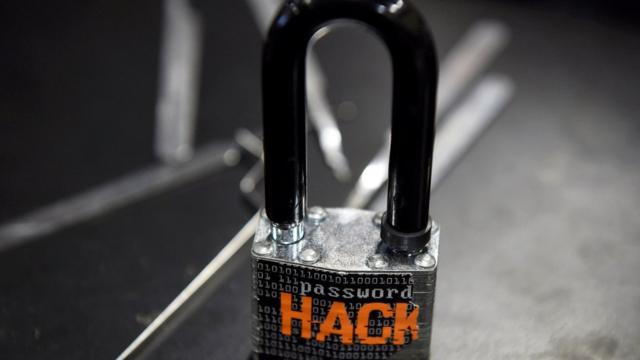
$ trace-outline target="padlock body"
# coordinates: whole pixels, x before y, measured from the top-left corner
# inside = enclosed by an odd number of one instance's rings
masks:
[[[270,238],[270,220],[262,216],[252,246],[253,317],[253,359],[428,359],[429,352],[438,255],[439,227],[432,221],[431,238],[423,253],[415,255],[393,255],[381,245],[379,224],[376,224],[376,213],[363,210],[339,208],[327,210],[324,219],[305,220],[305,235],[301,241],[287,245],[277,243]],[[416,261],[418,255],[422,261]]]

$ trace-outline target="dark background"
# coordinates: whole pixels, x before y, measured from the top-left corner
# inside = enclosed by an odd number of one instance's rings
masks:
[[[499,19],[512,29],[512,42],[491,70],[512,76],[518,89],[514,101],[433,196],[433,212],[443,225],[442,254],[434,333],[434,358],[625,359],[640,359],[640,235],[639,98],[637,81],[640,77],[640,5],[634,1],[432,1],[417,2],[430,23],[441,57],[477,19]],[[162,16],[162,5],[154,1],[26,2],[0,3],[0,222],[9,221],[30,211],[154,164],[153,142]],[[10,359],[114,359],[177,294],[253,214],[241,199],[236,183],[248,169],[244,161],[239,166],[0,253],[0,357]],[[197,145],[230,139],[238,126],[260,129],[260,35],[244,1],[196,2],[205,20],[205,39],[197,129]],[[357,174],[380,146],[389,114],[388,61],[381,45],[361,29],[340,29],[319,43],[317,49],[328,79],[332,106],[347,100],[359,104],[357,118],[339,123],[345,137],[345,150]],[[247,250],[227,268],[226,276],[209,286],[206,296],[155,344],[150,359],[247,358],[249,351]],[[313,141],[310,150],[311,203],[338,206],[354,183],[340,184],[331,178]]]

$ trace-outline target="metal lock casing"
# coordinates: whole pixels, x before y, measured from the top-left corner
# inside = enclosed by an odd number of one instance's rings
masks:
[[[429,219],[429,205],[437,79],[437,58],[434,45],[420,12],[407,0],[287,0],[275,17],[263,49],[263,112],[265,187],[265,209],[252,249],[254,322],[253,327],[254,359],[426,359],[429,355],[431,324],[437,263],[438,229]],[[352,20],[371,27],[386,45],[392,59],[393,87],[388,203],[384,216],[357,209],[306,209],[306,150],[305,59],[308,44],[318,30],[330,22],[341,19]]]
[[[343,208],[329,209],[311,208],[312,215],[305,222],[305,237],[297,243],[285,245],[272,239],[270,222],[264,215],[261,219],[252,245],[253,295],[253,346],[255,359],[429,359],[429,352],[438,256],[439,229],[435,222],[431,222],[431,236],[427,247],[419,254],[408,257],[404,255],[395,257],[384,252],[380,237],[380,215],[370,211]],[[343,304],[347,312],[348,323],[341,317],[331,324],[325,324],[329,312]],[[306,309],[311,318],[310,333],[303,337],[302,323],[304,316],[303,301],[310,301],[311,308]],[[323,325],[326,330],[329,326],[350,333],[351,340],[345,341],[345,336],[332,333],[321,341]],[[406,315],[417,311],[415,325],[410,321],[396,324],[399,310],[405,310]],[[388,306],[392,315],[376,311],[365,314],[358,313],[366,305],[378,308]],[[371,337],[365,345],[359,335],[364,328],[361,316],[365,316],[366,331]],[[288,300],[283,297],[290,298],[291,309],[300,313],[290,319],[282,307],[288,308]],[[288,323],[291,330],[283,332],[283,322]]]

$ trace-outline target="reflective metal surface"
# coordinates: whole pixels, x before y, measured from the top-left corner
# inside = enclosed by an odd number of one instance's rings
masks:
[[[319,260],[313,263],[313,267],[329,269],[339,271],[366,271],[371,270],[367,263],[367,257],[379,253],[380,235],[380,228],[372,222],[377,213],[372,211],[342,208],[327,208],[328,217],[319,225],[312,220],[305,221],[306,234],[304,238],[293,247],[270,239],[271,223],[263,215],[258,226],[254,240],[254,245],[269,242],[273,243],[272,252],[265,254],[255,254],[259,257],[264,257],[297,263],[306,264],[298,257],[305,249],[312,248],[320,254]],[[439,226],[435,225],[432,230],[432,235],[426,249],[427,253],[431,255],[437,264],[438,258]],[[391,258],[385,271],[410,271],[421,270],[412,263],[408,264]]]
[[[411,284],[408,289],[412,293],[410,302],[419,308],[416,332],[418,337],[389,358],[396,359],[429,359],[438,256],[438,248],[440,232],[438,224],[430,221],[430,238],[427,247],[417,256],[400,255],[384,252],[380,235],[380,227],[375,221],[377,214],[371,211],[342,208],[325,208],[326,217],[319,223],[312,218],[305,221],[306,235],[302,240],[294,244],[285,245],[271,239],[271,221],[265,216],[261,217],[252,246],[252,267],[254,271],[254,286],[260,281],[255,277],[255,273],[262,264],[284,265],[320,276],[354,276],[351,281],[365,281],[363,277],[371,276],[406,275],[411,278]],[[266,320],[260,326],[260,297],[258,289],[254,287],[253,300],[254,328],[252,329],[255,352],[254,359],[260,359],[272,337],[262,338],[264,329],[261,327],[279,323]],[[306,277],[291,274],[290,279],[283,282],[273,281],[273,285],[279,284],[294,287]],[[345,282],[325,282],[339,297],[340,289],[344,289]],[[357,352],[347,344],[342,355],[352,356]],[[295,339],[292,343],[298,342],[301,347],[316,348],[302,339]],[[382,285],[377,285],[380,294],[384,294],[385,290]],[[332,358],[326,355],[317,358]],[[379,352],[369,352],[373,356]],[[274,271],[272,277],[277,277]]]

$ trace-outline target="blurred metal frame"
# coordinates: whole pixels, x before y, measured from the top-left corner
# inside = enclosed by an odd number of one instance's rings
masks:
[[[156,107],[155,152],[158,158],[167,163],[177,163],[187,161],[193,156],[193,144],[198,98],[198,89],[203,36],[201,16],[196,9],[192,7],[190,0],[164,0],[164,18],[159,77],[159,93]]]
[[[438,123],[471,83],[481,74],[505,47],[510,36],[508,28],[499,22],[485,20],[477,23],[469,30],[447,55],[440,68],[440,78],[436,110],[436,120]],[[365,207],[386,182],[388,177],[388,161],[391,147],[390,136],[386,132],[384,144],[361,173],[357,183],[345,202],[345,207]]]
[[[101,186],[33,211],[12,221],[0,225],[0,251],[7,249],[78,223],[101,215],[210,173],[236,164],[239,156],[236,145],[232,143],[208,145],[194,153],[193,145],[202,41],[202,26],[199,13],[191,5],[190,0],[164,0],[164,28],[160,58],[159,89],[156,107],[155,140],[154,149],[157,156],[164,164],[155,165],[106,183]]]

